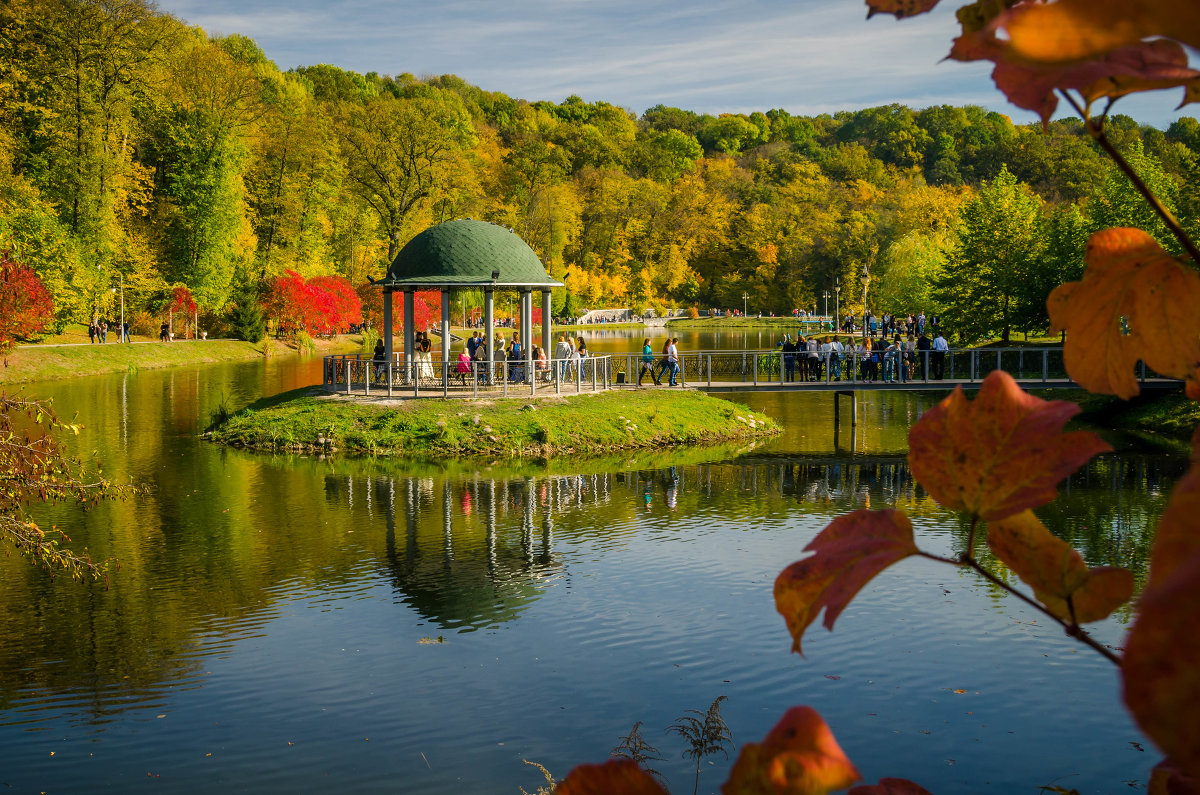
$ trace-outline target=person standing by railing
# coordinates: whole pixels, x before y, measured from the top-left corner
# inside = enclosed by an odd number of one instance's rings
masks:
[[[558,362],[559,374],[559,381],[566,380],[568,372],[569,362],[573,358],[575,350],[574,346],[566,340],[566,335],[560,333],[552,358]]]
[[[645,338],[642,351],[642,355],[637,384],[640,388],[644,376],[648,373],[651,377],[655,385],[661,385],[660,380],[654,374],[654,364],[655,360],[649,337]]]
[[[933,370],[933,377],[937,380],[943,380],[946,355],[949,349],[948,344],[942,333],[938,331],[937,335],[933,342],[932,366]]]
[[[669,342],[667,348],[667,357],[670,370],[670,375],[669,386],[678,386],[677,379],[680,372],[680,363],[677,345],[677,338],[672,338]]]

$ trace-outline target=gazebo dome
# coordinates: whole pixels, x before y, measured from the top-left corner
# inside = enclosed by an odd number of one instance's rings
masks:
[[[551,278],[536,254],[517,234],[504,227],[481,220],[461,219],[432,226],[414,237],[401,249],[391,264],[385,279],[375,284],[388,288],[405,288],[424,289],[481,286],[544,288],[559,287],[561,283]]]

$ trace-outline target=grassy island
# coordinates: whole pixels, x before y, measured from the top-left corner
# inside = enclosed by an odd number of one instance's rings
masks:
[[[662,389],[530,398],[425,400],[351,397],[328,394],[318,388],[303,388],[258,401],[230,416],[214,418],[211,439],[234,446],[273,451],[341,452],[421,458],[466,457],[546,458],[565,454],[600,455],[623,451],[756,439],[780,432],[774,420],[736,403],[691,391]]]

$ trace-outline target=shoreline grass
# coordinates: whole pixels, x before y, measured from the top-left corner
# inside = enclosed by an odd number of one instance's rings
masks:
[[[275,452],[345,453],[425,459],[452,458],[549,458],[562,455],[596,456],[636,450],[653,450],[688,445],[754,440],[779,433],[778,425],[766,416],[736,403],[688,390],[670,391],[618,392],[533,398],[424,400],[371,399],[331,395],[318,388],[303,388],[260,400],[235,413],[207,434],[214,441],[233,446]]]
[[[0,373],[0,384],[12,384],[69,379],[76,377],[149,369],[250,360],[264,357],[264,344],[234,340],[178,340],[168,343],[159,342],[123,344],[111,340],[107,344],[60,345],[23,345],[4,357]],[[362,345],[358,335],[347,335],[336,339],[316,341],[316,354],[355,349]],[[266,342],[270,356],[297,353],[295,344],[272,339]]]

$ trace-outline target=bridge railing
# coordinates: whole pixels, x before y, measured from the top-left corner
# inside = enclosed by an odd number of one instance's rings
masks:
[[[952,349],[940,355],[933,351],[913,351],[911,357],[888,356],[883,352],[819,352],[814,355],[807,352],[788,354],[778,350],[708,350],[681,352],[679,356],[680,379],[686,383],[784,383],[810,381],[863,383],[960,381],[973,382],[982,380],[993,370],[1003,370],[1018,380],[1060,384],[1071,380],[1065,369],[1062,347]],[[629,379],[634,381],[642,363],[642,353],[614,354],[618,368],[630,374]],[[1143,380],[1159,376],[1141,364],[1137,375]],[[653,366],[655,374],[662,372],[663,355],[656,353]]]
[[[535,360],[528,364],[524,361],[500,360],[489,366],[487,362],[460,363],[457,359],[445,360],[433,353],[426,357],[415,357],[407,361],[398,351],[391,358],[380,361],[366,354],[338,354],[323,357],[322,386],[329,392],[383,396],[438,397],[488,395],[532,395],[549,390],[559,393],[565,392],[601,391],[612,387],[615,373],[612,357],[608,355],[589,356],[576,360],[553,359],[543,362]]]

